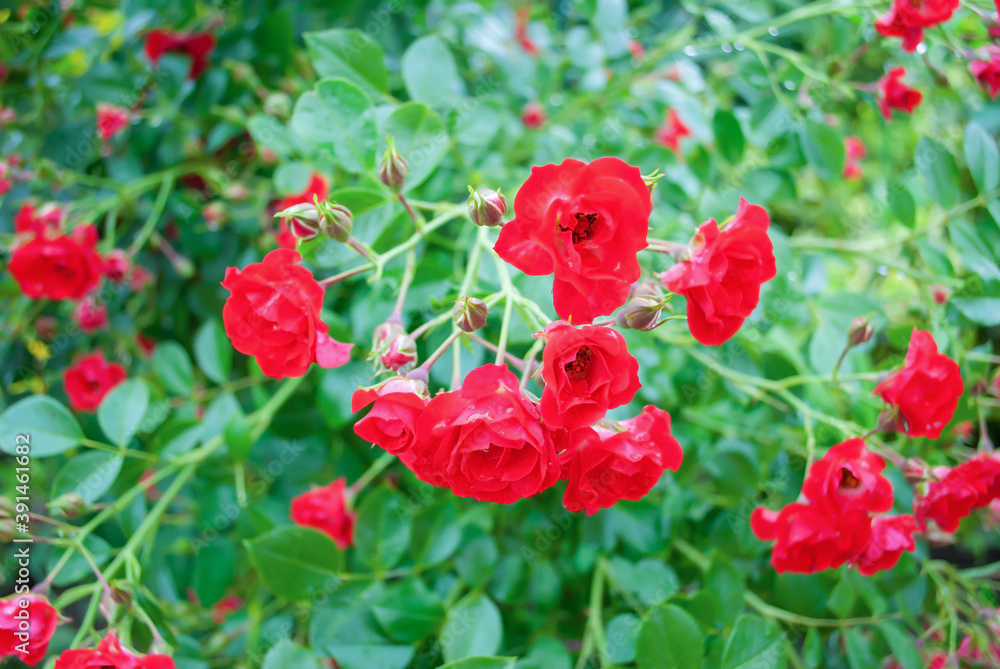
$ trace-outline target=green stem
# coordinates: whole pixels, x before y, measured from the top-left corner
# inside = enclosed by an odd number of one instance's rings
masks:
[[[152,211],[130,247],[128,252],[130,256],[136,254],[145,244],[154,230],[165,209],[168,198],[173,186],[176,176],[174,172],[170,171],[163,176],[160,189]]]
[[[385,453],[371,464],[365,472],[349,487],[349,491],[352,496],[356,496],[380,474],[396,460],[396,456],[390,453]]]

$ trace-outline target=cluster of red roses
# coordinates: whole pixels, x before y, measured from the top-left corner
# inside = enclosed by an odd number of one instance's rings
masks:
[[[890,483],[880,474],[886,465],[883,458],[866,450],[862,438],[854,438],[835,446],[809,470],[801,492],[807,503],[795,502],[776,512],[760,507],[751,516],[751,528],[760,539],[774,542],[771,561],[777,571],[816,572],[851,562],[865,575],[894,566],[902,552],[914,550],[913,532],[927,529],[927,520],[932,520],[940,530],[954,533],[963,517],[1000,497],[1000,461],[991,455],[980,455],[953,469],[941,468],[932,473],[917,464],[906,468],[913,481],[926,487],[923,494],[918,493],[913,502],[915,515],[869,516],[890,511],[894,499]],[[889,405],[883,423],[911,436],[926,436],[935,440],[951,419],[964,389],[958,364],[939,352],[931,334],[914,329],[903,366],[872,391]]]
[[[0,659],[13,656],[28,666],[36,666],[45,659],[51,639],[60,621],[58,611],[43,597],[31,593],[0,600]],[[114,631],[109,631],[95,649],[72,649],[64,651],[55,661],[54,669],[174,669],[175,663],[168,656],[156,654],[141,656],[123,647]],[[27,623],[26,637],[22,624],[26,619]]]

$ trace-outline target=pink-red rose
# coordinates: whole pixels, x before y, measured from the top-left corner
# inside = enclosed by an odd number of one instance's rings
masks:
[[[101,351],[80,357],[66,369],[63,375],[64,389],[68,397],[71,409],[82,412],[92,412],[96,410],[107,393],[126,379],[126,371],[123,365],[107,361]]]
[[[352,544],[356,514],[348,509],[345,492],[347,479],[339,478],[327,486],[315,488],[294,498],[290,506],[290,517],[295,524],[316,529],[331,537],[342,551]]]
[[[41,235],[14,249],[8,268],[25,296],[34,299],[46,299],[58,300],[82,298],[98,285],[104,270],[103,262],[96,250],[97,232],[92,224],[77,227],[70,235],[60,235],[53,238]]]
[[[802,486],[802,494],[819,509],[831,515],[851,511],[861,511],[873,513],[881,513],[890,510],[893,504],[893,491],[891,483],[881,473],[885,468],[885,462],[883,458],[867,450],[863,438],[853,438],[831,447],[822,459],[812,464]]]
[[[58,624],[58,613],[46,599],[32,594],[13,596],[7,599],[0,599],[0,658],[15,657],[28,666],[35,666],[45,658],[49,644]],[[28,621],[27,642],[17,634],[22,631],[20,625],[24,620]]]

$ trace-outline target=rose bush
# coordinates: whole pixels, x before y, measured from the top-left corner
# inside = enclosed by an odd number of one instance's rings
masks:
[[[1000,106],[1000,7],[985,0],[685,2],[573,1],[176,2],[0,2],[0,329],[0,538],[0,662],[48,668],[434,669],[983,668],[1000,664],[1000,458],[995,450],[1000,412]]]

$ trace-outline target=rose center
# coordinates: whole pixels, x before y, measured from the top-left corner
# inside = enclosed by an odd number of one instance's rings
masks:
[[[862,482],[851,472],[844,467],[841,472],[841,480],[839,486],[842,489],[855,490],[864,486]]]
[[[591,350],[587,347],[582,347],[577,352],[574,360],[564,365],[565,372],[571,376],[580,377],[584,376],[591,358]]]
[[[591,239],[595,236],[597,226],[600,221],[600,216],[596,213],[590,213],[576,212],[573,216],[573,224],[570,226],[560,225],[560,230],[564,232],[572,232],[572,243],[575,245]]]

